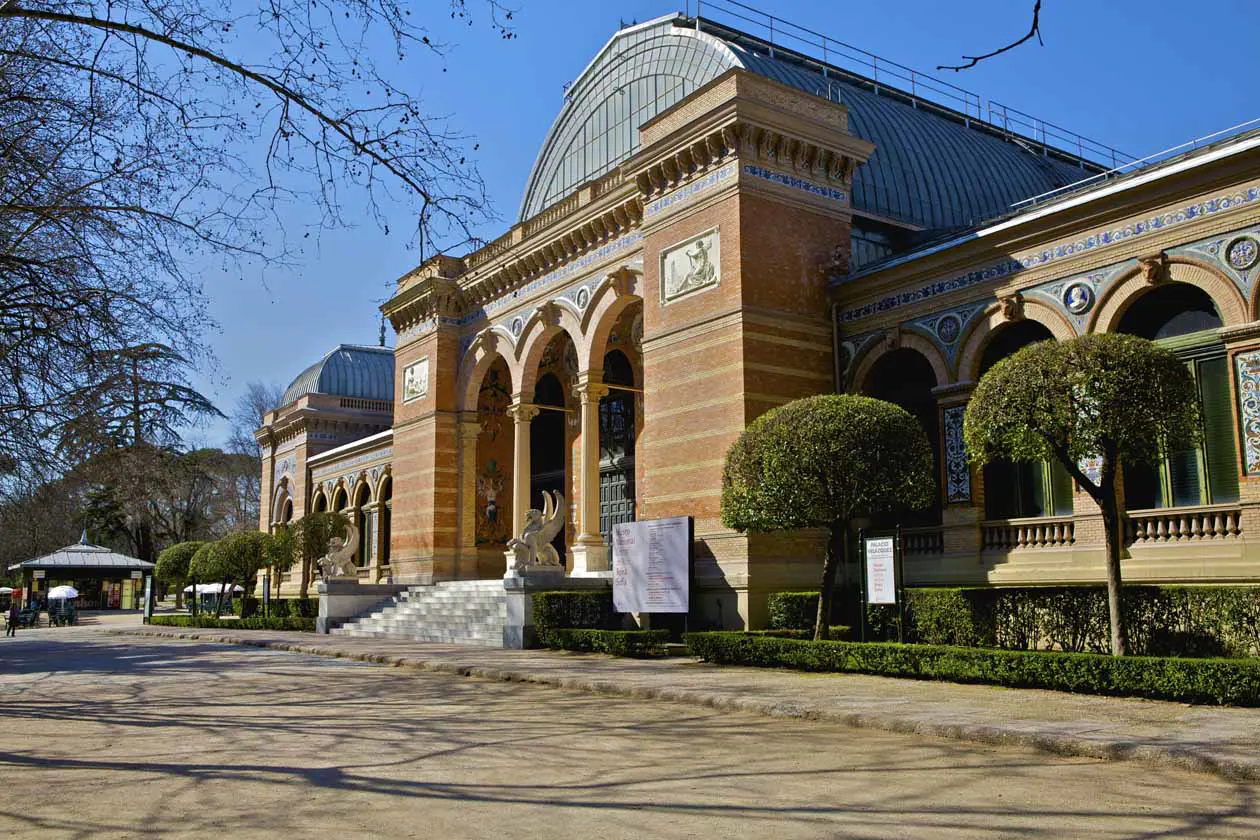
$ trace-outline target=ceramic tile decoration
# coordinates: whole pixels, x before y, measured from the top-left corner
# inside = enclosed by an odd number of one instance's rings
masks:
[[[963,432],[963,423],[965,412],[965,406],[953,406],[943,409],[946,494],[949,503],[969,503],[971,499],[971,479]]]
[[[1230,266],[1238,270],[1245,270],[1253,266],[1260,257],[1260,247],[1255,239],[1248,236],[1242,236],[1232,241],[1226,251],[1226,259]]]
[[[1063,294],[1063,305],[1074,315],[1086,314],[1093,306],[1095,298],[1092,286],[1088,282],[1078,281],[1067,286]]]
[[[1239,397],[1245,468],[1247,475],[1260,474],[1260,349],[1240,354],[1236,357],[1237,383]]]

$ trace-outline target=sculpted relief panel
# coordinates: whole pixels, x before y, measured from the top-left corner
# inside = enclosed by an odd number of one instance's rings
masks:
[[[426,357],[406,367],[404,372],[403,393],[403,399],[404,403],[427,396],[429,388],[429,359]]]
[[[716,286],[720,283],[720,231],[716,227],[664,250],[661,256],[661,301],[667,303],[703,289]]]

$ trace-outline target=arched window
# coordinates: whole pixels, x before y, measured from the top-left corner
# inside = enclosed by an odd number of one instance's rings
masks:
[[[1200,446],[1166,454],[1157,464],[1124,464],[1124,491],[1127,510],[1237,502],[1239,495],[1239,473],[1233,423],[1234,409],[1230,391],[1229,368],[1225,348],[1216,332],[1224,323],[1211,297],[1199,287],[1185,283],[1171,282],[1152,289],[1133,303],[1122,317],[1116,330],[1150,339],[1175,352],[1194,376],[1203,410],[1204,440]]]
[[[387,477],[383,480],[379,496],[379,519],[381,535],[381,553],[379,566],[388,568],[390,561],[391,521],[392,511],[392,478]]]
[[[368,566],[371,558],[372,534],[372,519],[364,509],[370,500],[370,492],[368,486],[364,483],[359,485],[355,495],[353,518],[354,523],[358,531],[357,565],[362,568]]]
[[[1073,485],[1067,470],[1058,460],[1017,462],[998,460],[986,464],[983,471],[984,483],[985,515],[986,519],[999,519],[1071,515],[1073,511]],[[1006,324],[998,329],[986,345],[980,361],[979,372],[981,377],[1000,361],[1029,345],[1041,341],[1055,339],[1049,329],[1036,321],[1024,320]]]
[[[313,512],[327,512],[328,509],[326,496],[321,492],[315,496],[314,502],[312,508]]]

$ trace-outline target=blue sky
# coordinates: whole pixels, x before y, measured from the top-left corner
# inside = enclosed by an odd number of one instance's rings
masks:
[[[764,11],[948,81],[1139,157],[1260,116],[1255,34],[1260,31],[1260,4],[1250,0],[1042,0],[1044,48],[1032,43],[959,74],[932,68],[1000,45],[1027,32],[1032,0],[883,0],[877,3],[770,0],[757,5]],[[681,9],[683,2],[562,2],[558,0],[514,0],[516,39],[504,42],[480,18],[471,28],[448,20],[445,2],[415,2],[416,9],[435,8],[432,33],[452,45],[444,66],[430,57],[419,58],[407,70],[430,112],[451,115],[453,123],[480,143],[475,156],[500,220],[480,232],[488,240],[514,223],[524,186],[543,138],[562,105],[563,84],[575,78],[622,22],[642,21]],[[323,232],[295,268],[255,268],[236,275],[207,270],[205,290],[217,328],[206,335],[219,364],[196,383],[227,412],[248,381],[285,383],[339,342],[376,344],[380,303],[389,296],[394,281],[417,262],[417,251],[395,231],[413,228],[409,207],[395,206],[391,236],[385,236],[369,218],[350,228]],[[226,423],[213,423],[192,435],[195,442],[218,445],[226,435]]]

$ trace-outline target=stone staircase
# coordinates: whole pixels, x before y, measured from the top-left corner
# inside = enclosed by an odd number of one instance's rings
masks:
[[[502,647],[504,626],[506,622],[506,594],[502,580],[480,580],[443,582],[430,586],[413,586],[367,614],[331,630],[331,634],[365,638],[390,638],[439,643]]]

